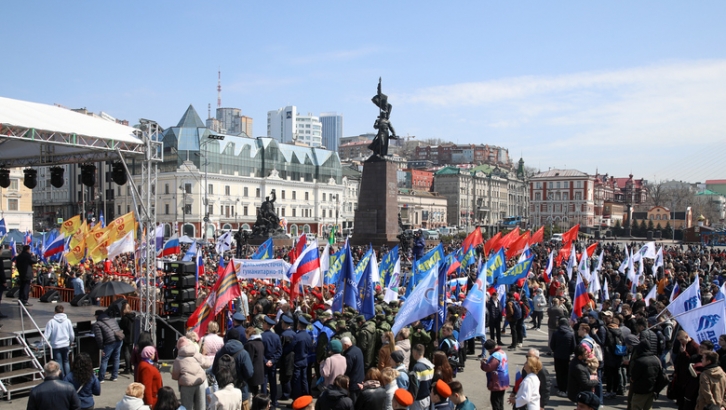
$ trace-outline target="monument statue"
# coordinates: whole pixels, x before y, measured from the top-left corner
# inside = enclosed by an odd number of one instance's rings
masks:
[[[372,158],[377,157],[383,160],[388,153],[389,139],[398,139],[394,129],[390,122],[390,114],[392,109],[392,105],[388,101],[387,95],[383,94],[381,90],[381,79],[380,76],[376,95],[372,98],[372,102],[379,108],[379,115],[374,124],[374,127],[377,131],[376,136],[368,147],[374,154]]]
[[[274,203],[276,200],[276,195],[273,189],[270,196],[267,196],[265,200],[260,207],[257,215],[257,219],[253,228],[253,236],[268,236],[271,234],[278,233],[282,231],[280,224],[280,220],[275,211]]]

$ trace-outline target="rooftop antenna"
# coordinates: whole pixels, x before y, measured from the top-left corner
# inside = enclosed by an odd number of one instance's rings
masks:
[[[209,103],[208,106],[208,118],[212,118],[211,115],[211,103]]]
[[[221,93],[222,89],[221,84],[221,67],[218,71],[218,84],[217,89],[218,95],[217,104],[217,108],[221,108]]]

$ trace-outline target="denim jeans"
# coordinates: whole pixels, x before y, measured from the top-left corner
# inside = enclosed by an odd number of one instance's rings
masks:
[[[106,371],[108,365],[109,359],[112,359],[112,369],[111,378],[115,379],[118,377],[121,347],[124,341],[120,340],[113,343],[107,344],[103,346],[102,350],[104,354],[102,355],[99,371],[99,380],[102,381],[104,380]]]
[[[61,372],[61,378],[63,378],[70,372],[69,355],[69,347],[65,347],[63,348],[53,348],[53,360],[57,362],[60,366]]]

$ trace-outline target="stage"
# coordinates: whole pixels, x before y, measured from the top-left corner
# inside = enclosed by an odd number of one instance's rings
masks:
[[[5,337],[11,336],[11,334],[23,334],[23,329],[20,316],[21,310],[16,298],[8,298],[4,297],[0,306],[0,312],[9,317],[0,319],[0,323],[3,325],[0,329],[0,336]],[[68,316],[75,329],[79,322],[87,322],[88,326],[86,329],[90,331],[90,323],[95,321],[94,312],[99,309],[106,309],[99,306],[82,306],[76,307],[72,306],[68,303],[61,302],[65,309],[64,313]],[[44,330],[47,323],[52,319],[55,314],[54,310],[58,303],[42,303],[38,299],[32,298],[28,301],[34,305],[26,308],[37,324],[40,329]],[[24,317],[23,317],[26,336],[30,336],[37,333],[37,331],[28,317],[23,311]]]

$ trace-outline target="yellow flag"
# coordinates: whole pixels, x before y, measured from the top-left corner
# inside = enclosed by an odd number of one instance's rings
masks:
[[[77,215],[63,222],[61,226],[60,232],[66,237],[73,235],[80,227],[81,223],[80,215]]]
[[[93,229],[86,237],[86,241],[88,249],[91,250],[95,248],[99,243],[110,236],[110,231],[107,227],[99,230]]]
[[[84,236],[77,245],[71,246],[69,251],[65,255],[67,261],[70,265],[74,266],[79,264],[81,260],[85,257],[86,247],[86,242]]]
[[[110,243],[120,240],[129,232],[133,230],[135,225],[135,218],[133,212],[129,212],[111,222],[108,226]]]
[[[74,232],[70,242],[69,244],[69,248],[72,249],[77,245],[83,240],[84,240],[87,234],[87,225],[86,221],[83,221],[83,222],[78,229]]]
[[[89,251],[88,256],[92,259],[95,264],[101,262],[108,257],[108,247],[111,242],[107,236],[100,241],[94,249]]]

